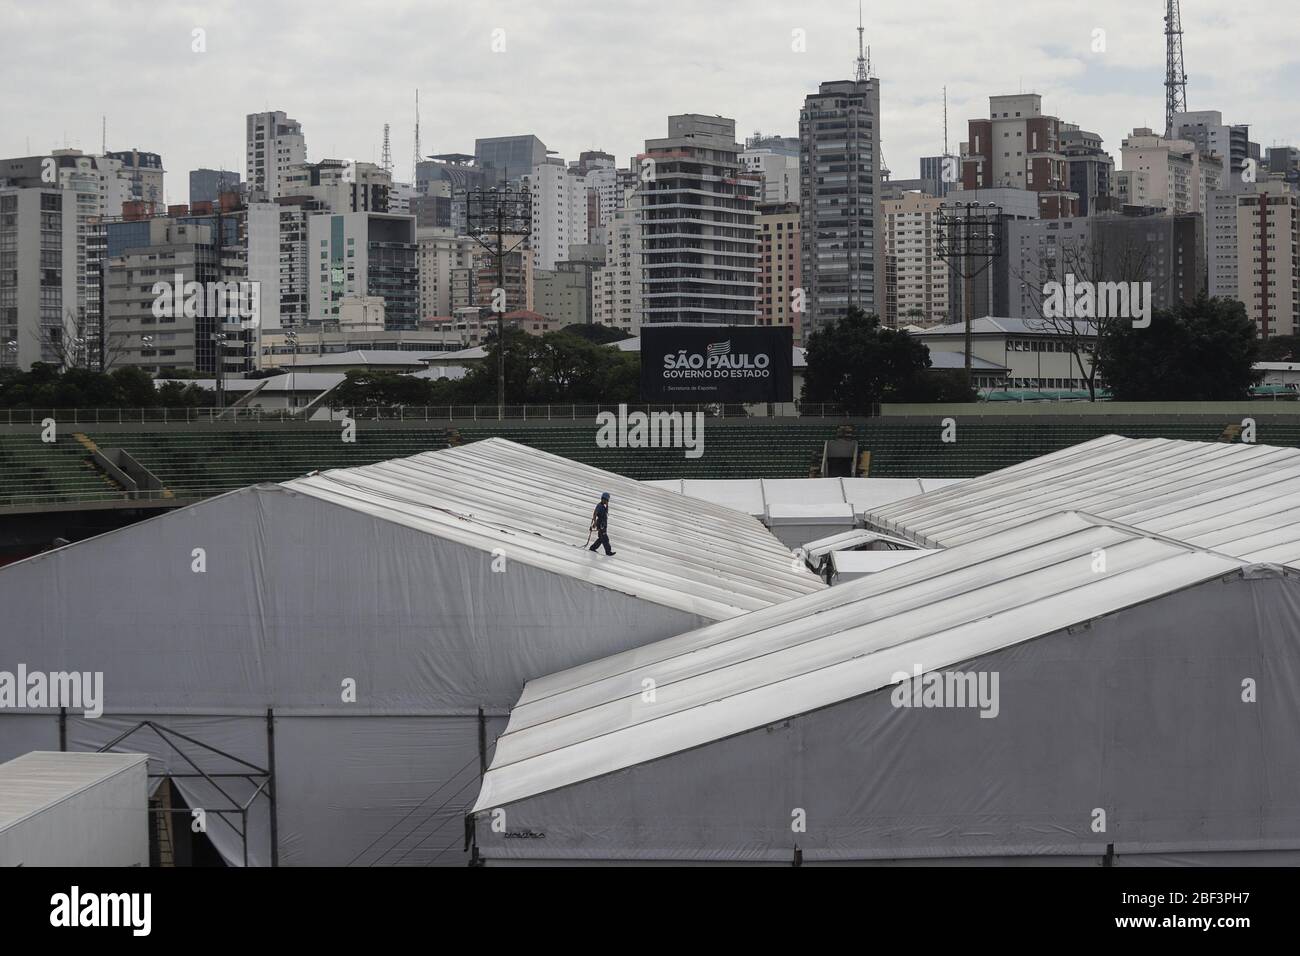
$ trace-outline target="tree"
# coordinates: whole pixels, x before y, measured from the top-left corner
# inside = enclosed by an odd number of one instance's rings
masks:
[[[601,323],[592,323],[580,324],[574,323],[559,330],[560,333],[574,335],[600,345],[621,341],[632,337],[630,333]]]
[[[877,403],[889,401],[901,402],[947,400],[971,400],[973,394],[963,381],[957,399],[951,386],[945,379],[933,380],[928,348],[906,332],[882,327],[879,318],[854,307],[841,319],[810,335],[806,352],[807,364],[801,398],[806,402],[836,403],[849,413],[869,414]]]
[[[1292,335],[1276,335],[1260,341],[1260,350],[1259,361],[1282,362],[1291,362],[1300,361],[1300,336]]]
[[[1154,312],[1150,327],[1134,329],[1130,323],[1112,323],[1099,339],[1096,364],[1115,401],[1223,401],[1249,398],[1250,387],[1258,382],[1260,374],[1252,369],[1260,350],[1254,327],[1242,303],[1224,299],[1208,299],[1202,294],[1193,303]]]

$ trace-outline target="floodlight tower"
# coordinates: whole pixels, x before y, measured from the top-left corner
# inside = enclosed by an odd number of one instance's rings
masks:
[[[471,191],[467,197],[467,218],[468,232],[495,259],[497,275],[497,287],[502,300],[491,305],[497,316],[498,368],[498,420],[504,420],[505,394],[505,357],[506,345],[504,331],[505,297],[505,257],[525,244],[531,232],[532,202],[529,189],[506,187]],[[507,238],[518,238],[507,249]]]
[[[939,212],[939,236],[936,252],[937,257],[944,259],[964,280],[964,365],[967,383],[971,383],[972,367],[972,335],[974,278],[991,266],[994,258],[1000,254],[1002,238],[1002,209],[993,203],[981,206],[977,203],[944,203]]]

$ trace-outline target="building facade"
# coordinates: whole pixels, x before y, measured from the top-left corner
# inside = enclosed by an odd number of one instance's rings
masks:
[[[802,322],[805,296],[801,289],[802,277],[802,238],[800,232],[801,219],[798,204],[791,202],[758,205],[758,222],[761,247],[758,299],[759,307],[758,325],[792,326],[795,341],[802,340]]]
[[[669,116],[667,138],[646,140],[646,151],[639,159],[651,173],[636,192],[642,251],[642,322],[753,324],[757,316],[758,241],[756,222],[757,180],[744,171],[739,159],[741,147],[735,140],[735,120],[694,114]]]
[[[1057,117],[1043,114],[1040,94],[990,96],[989,119],[971,119],[968,124],[968,141],[962,145],[962,187],[967,190],[995,188],[1017,188],[1036,192],[1040,218],[1070,217],[1078,214],[1077,196],[1069,187],[1066,159],[1061,140],[1062,123]]]
[[[886,273],[889,280],[886,297],[885,325],[895,328],[910,325],[925,327],[947,323],[949,319],[949,269],[946,261],[938,257],[939,248],[942,199],[919,192],[910,192],[897,199],[886,199],[882,205],[882,218],[885,228]]]
[[[821,327],[842,317],[852,307],[859,307],[869,314],[883,315],[885,286],[884,242],[881,230],[880,123],[879,79],[825,82],[805,99],[800,115],[800,196],[803,284],[808,304],[803,339]]]
[[[246,117],[246,178],[251,195],[250,200],[272,201],[288,194],[285,190],[285,178],[292,167],[307,163],[305,140],[300,122],[290,118],[282,110],[250,114]]]

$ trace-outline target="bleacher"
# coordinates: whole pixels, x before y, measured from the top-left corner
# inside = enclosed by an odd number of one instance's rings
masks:
[[[1224,421],[1137,421],[1114,418],[984,420],[958,417],[954,443],[943,443],[939,417],[932,420],[880,420],[858,426],[859,451],[871,451],[870,477],[975,477],[1111,433],[1133,438],[1164,438],[1211,442],[1238,439],[1239,429]],[[1257,443],[1300,447],[1300,418],[1286,417],[1286,421],[1260,417],[1254,438]]]
[[[354,442],[343,442],[338,426],[252,425],[233,428],[144,426],[132,429],[86,425],[51,444],[42,444],[38,430],[0,433],[0,507],[29,509],[71,502],[126,501],[126,492],[93,464],[89,449],[92,442],[103,448],[121,447],[162,482],[172,501],[193,500],[257,483],[289,480],[315,470],[362,465],[497,436],[636,479],[707,478],[802,478],[820,462],[825,440],[835,437],[840,424],[830,419],[763,421],[705,419],[703,456],[688,459],[683,448],[600,448],[594,420],[550,425],[480,422],[456,426],[402,427],[358,421]],[[1207,441],[1239,441],[1239,423],[1220,418],[1143,420],[1128,416],[981,417],[957,415],[956,442],[943,443],[941,417],[875,418],[850,425],[861,452],[870,452],[869,477],[973,477],[1110,433],[1136,438],[1159,437]],[[1257,418],[1256,442],[1300,448],[1300,416],[1275,415]]]
[[[101,446],[122,448],[157,477],[176,498],[194,498],[225,492],[256,483],[285,481],[315,470],[362,465],[447,447],[444,428],[391,429],[357,427],[354,442],[343,442],[339,428],[279,428],[224,430],[197,428],[184,430],[90,433]]]
[[[93,463],[90,450],[71,435],[60,436],[56,442],[44,443],[39,432],[13,433],[0,432],[0,507],[20,507],[38,503],[48,505],[70,502],[115,499],[124,495],[124,489]]]

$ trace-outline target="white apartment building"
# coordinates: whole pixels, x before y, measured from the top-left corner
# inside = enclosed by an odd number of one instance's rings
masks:
[[[1146,128],[1137,128],[1122,143],[1122,165],[1125,172],[1134,171],[1145,175],[1145,205],[1161,208],[1168,214],[1197,213],[1208,219],[1209,191],[1222,188],[1224,164],[1219,158],[1203,154],[1193,141],[1167,139]]]
[[[948,323],[949,266],[937,254],[940,235],[940,210],[944,200],[919,192],[906,192],[901,198],[882,200],[882,216],[885,222],[886,276],[892,287],[887,285],[885,324],[895,328],[907,325],[926,327]]]
[[[622,185],[620,171],[611,165],[602,165],[588,171],[584,179],[588,197],[588,221],[589,239],[591,233],[608,225],[616,212],[625,207],[625,187]]]
[[[330,212],[395,212],[391,208],[392,182],[391,175],[376,164],[338,159],[325,159],[318,163],[299,163],[289,168],[283,175],[283,197],[308,197]]]
[[[246,179],[250,193],[256,192],[264,199],[273,200],[285,195],[285,177],[292,167],[306,162],[305,140],[300,123],[281,111],[248,114],[246,125]]]
[[[1296,277],[1300,274],[1300,197],[1283,182],[1268,181],[1254,184],[1250,190],[1235,194],[1237,243],[1236,256],[1237,280],[1237,299],[1244,303],[1248,317],[1254,322],[1261,337],[1296,334],[1300,329],[1300,286]]]
[[[603,324],[635,334],[640,329],[642,306],[641,243],[640,227],[633,209],[619,209],[606,227],[606,265],[593,273],[593,322]]]
[[[0,187],[0,365],[27,369],[35,362],[69,365],[75,355],[77,328],[75,320],[78,290],[76,193],[72,189]]]
[[[799,158],[800,143],[797,137],[768,137],[756,136],[747,140],[746,149],[740,153],[740,162],[746,170],[761,177],[763,186],[756,200],[762,204],[798,203],[800,199]]]
[[[559,161],[536,165],[525,179],[532,200],[532,218],[529,244],[534,270],[554,271],[556,262],[567,260],[569,245],[587,243],[589,235],[587,189],[584,178],[569,170]]]
[[[470,305],[468,283],[457,288],[452,280],[456,270],[466,270],[472,268],[475,240],[469,237],[448,235],[445,230],[420,228],[417,232],[420,315],[421,319],[452,316],[456,310]]]

